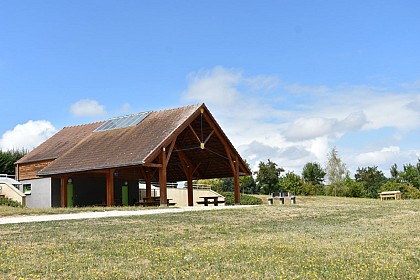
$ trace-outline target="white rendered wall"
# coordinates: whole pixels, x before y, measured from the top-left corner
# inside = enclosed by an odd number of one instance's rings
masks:
[[[175,202],[177,207],[178,206],[188,206],[188,192],[186,188],[167,188],[167,198],[173,199],[171,201],[171,202]],[[209,196],[220,195],[218,193],[208,189],[194,189],[193,192],[193,198],[194,206],[200,206],[195,202],[200,201],[204,200],[199,196]],[[225,204],[221,204],[219,205],[223,205]]]
[[[41,179],[36,179],[20,181],[23,184],[31,184],[32,188],[30,195],[26,195],[26,206],[30,208],[51,208],[51,178],[43,178]]]

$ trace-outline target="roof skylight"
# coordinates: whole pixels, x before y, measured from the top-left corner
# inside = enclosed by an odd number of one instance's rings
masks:
[[[110,119],[94,130],[94,132],[98,132],[103,131],[134,126],[140,123],[150,112],[142,112],[140,113],[118,117]]]

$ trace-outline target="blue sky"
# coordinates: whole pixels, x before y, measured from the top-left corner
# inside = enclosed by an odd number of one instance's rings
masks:
[[[315,161],[325,165],[327,154],[334,145],[352,173],[359,167],[379,166],[386,174],[392,164],[416,163],[420,155],[420,3],[415,1],[137,1],[4,1],[0,2],[0,94],[1,98],[0,149],[23,148],[31,149],[65,126],[82,124],[140,111],[155,110],[205,102],[232,142],[253,167],[269,158],[286,169],[299,173],[306,162]]]

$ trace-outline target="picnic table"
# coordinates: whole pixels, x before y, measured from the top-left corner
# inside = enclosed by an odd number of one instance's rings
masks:
[[[199,197],[203,199],[203,201],[198,201],[197,204],[204,204],[204,206],[208,206],[209,204],[213,204],[214,206],[218,206],[219,203],[225,203],[225,201],[221,200],[218,199],[223,197],[221,196],[213,195],[215,196],[201,196]]]
[[[279,203],[282,205],[286,204],[285,203],[285,198],[290,199],[290,203],[292,204],[296,204],[296,196],[291,195],[288,193],[272,193],[272,197],[269,197],[267,198],[269,206],[274,204],[274,199],[279,199]]]
[[[390,198],[394,198],[395,200],[400,199],[401,199],[401,192],[399,191],[385,191],[378,194],[380,195],[380,199],[382,200]]]

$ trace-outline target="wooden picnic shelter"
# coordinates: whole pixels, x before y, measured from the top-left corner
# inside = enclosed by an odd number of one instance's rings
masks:
[[[61,207],[73,206],[73,197],[70,201],[68,195],[73,196],[73,188],[77,189],[79,202],[89,196],[93,202],[95,195],[94,186],[99,185],[97,193],[105,194],[104,205],[113,206],[120,197],[116,189],[125,184],[129,186],[134,197],[139,180],[146,183],[146,196],[151,196],[151,182],[158,182],[160,193],[160,206],[168,205],[167,194],[167,182],[187,181],[188,206],[193,206],[193,180],[230,177],[234,177],[234,195],[236,204],[240,204],[240,193],[239,176],[252,174],[247,166],[212,115],[204,103],[172,109],[139,113],[95,123],[64,128],[32,151],[16,163],[16,172],[18,180],[33,180],[39,178],[51,178],[52,185],[56,184],[55,196],[59,197]]]

